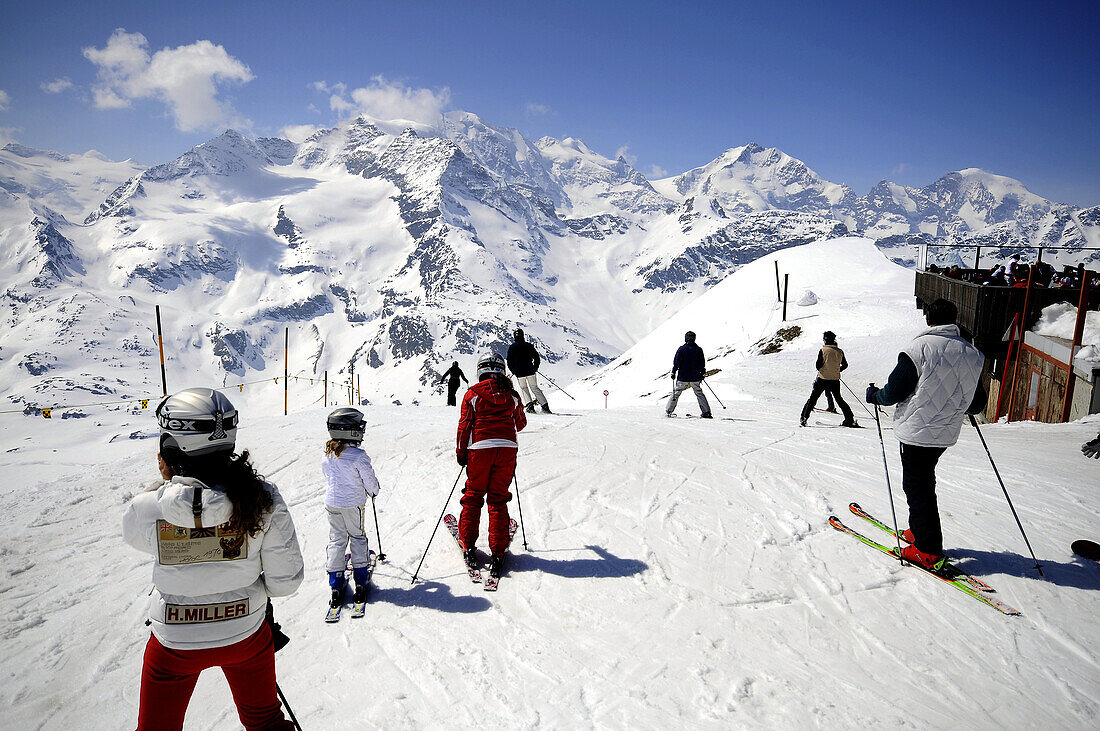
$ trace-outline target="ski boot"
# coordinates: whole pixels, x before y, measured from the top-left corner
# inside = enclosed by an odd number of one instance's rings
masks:
[[[466,549],[463,553],[463,557],[467,566],[474,569],[478,568],[478,563],[476,549],[473,547]]]
[[[368,585],[364,584],[357,584],[353,597],[353,602],[358,603],[366,602],[368,593]]]
[[[502,554],[494,554],[491,558],[489,568],[489,575],[495,578],[500,578],[502,574],[505,556]]]
[[[344,589],[342,586],[338,588],[334,588],[333,587],[329,604],[330,608],[335,608],[343,605]]]
[[[548,414],[552,413],[547,403],[543,403],[541,407],[542,413],[544,413]]]

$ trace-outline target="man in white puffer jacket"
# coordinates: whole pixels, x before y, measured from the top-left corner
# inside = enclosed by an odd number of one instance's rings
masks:
[[[957,310],[953,303],[940,299],[930,304],[925,311],[928,330],[921,334],[901,353],[884,389],[869,387],[865,396],[868,403],[880,405],[896,404],[894,432],[900,442],[904,489],[910,512],[910,528],[903,531],[903,538],[911,544],[902,549],[902,558],[932,569],[942,566],[944,559],[942,534],[935,491],[935,467],[944,450],[957,442],[965,415],[979,413],[985,405],[986,394],[980,383],[985,356],[962,337],[956,324]]]

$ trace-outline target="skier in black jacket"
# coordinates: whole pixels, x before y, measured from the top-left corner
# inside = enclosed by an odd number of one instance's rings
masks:
[[[712,418],[709,404],[700,384],[705,376],[705,357],[701,348],[695,343],[696,337],[695,332],[689,331],[685,335],[685,344],[679,347],[675,355],[671,375],[674,381],[674,387],[666,408],[666,415],[671,417],[676,407],[680,394],[690,386],[693,390],[699,403],[702,418]]]
[[[527,412],[534,413],[536,403],[541,404],[543,413],[551,413],[547,400],[537,382],[537,372],[541,363],[541,359],[533,344],[526,342],[522,329],[517,328],[514,332],[514,342],[509,348],[507,355],[507,363],[508,367],[516,378],[517,386],[526,407]]]
[[[454,361],[450,369],[443,374],[440,383],[449,379],[448,384],[448,397],[447,406],[456,406],[456,394],[460,384],[459,379],[468,384],[467,380],[459,366],[458,361]]]

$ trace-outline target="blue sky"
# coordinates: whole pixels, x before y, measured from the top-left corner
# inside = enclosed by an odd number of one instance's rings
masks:
[[[67,153],[95,149],[114,159],[132,158],[150,164],[171,159],[230,125],[254,135],[275,135],[288,128],[330,125],[360,108],[413,114],[463,108],[493,124],[516,127],[530,138],[577,136],[606,156],[622,152],[646,175],[676,174],[706,163],[729,148],[754,141],[800,158],[826,179],[850,184],[861,195],[882,178],[921,187],[949,171],[973,166],[1019,179],[1038,195],[1077,205],[1100,205],[1100,43],[1100,2],[948,2],[716,3],[588,2],[205,2],[26,3],[2,0],[0,40],[0,137]]]

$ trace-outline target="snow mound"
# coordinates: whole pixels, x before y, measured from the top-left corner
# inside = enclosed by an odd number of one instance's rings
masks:
[[[799,306],[806,307],[815,305],[818,303],[818,299],[815,293],[810,290],[806,290],[799,299],[796,304]]]
[[[753,345],[773,336],[779,329],[797,324],[804,334],[784,346],[784,350],[807,350],[807,383],[812,382],[813,363],[824,330],[836,332],[844,348],[845,338],[857,338],[868,346],[862,363],[886,374],[902,345],[925,327],[919,311],[913,306],[913,272],[888,260],[870,238],[844,237],[781,250],[747,264],[683,308],[606,367],[575,383],[574,395],[593,407],[603,405],[602,390],[610,390],[612,403],[652,403],[667,393],[667,382],[674,354],[687,330],[694,330],[707,358],[707,368],[721,368],[723,372],[707,380],[721,397],[751,398],[734,385],[736,366],[751,354]],[[788,307],[786,322],[782,317],[782,304],[776,297],[776,261],[781,275],[789,275],[789,287],[804,287],[819,302],[809,314]],[[893,345],[884,349],[882,338]]]
[[[1069,340],[1073,339],[1077,316],[1077,308],[1068,303],[1056,303],[1043,309],[1040,319],[1032,329],[1037,334]],[[1088,311],[1085,315],[1085,321],[1080,348],[1074,359],[1075,364],[1087,368],[1100,367],[1100,311]]]

